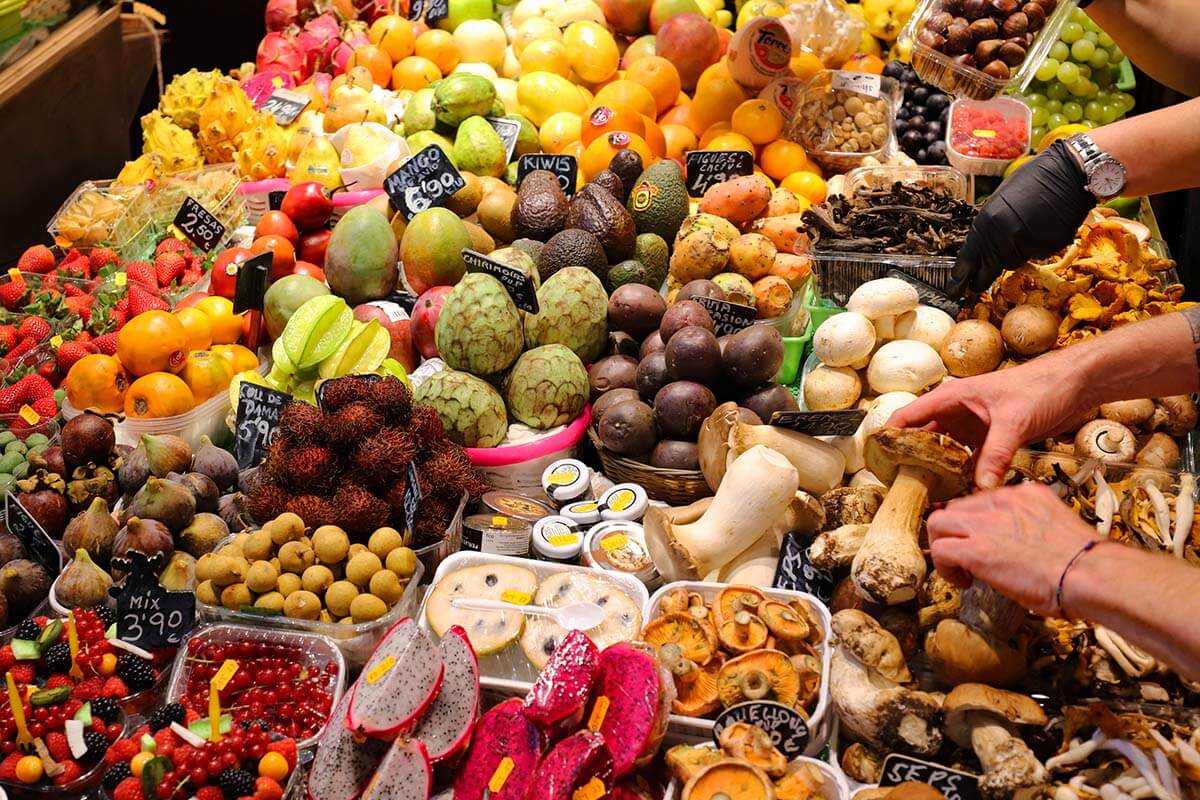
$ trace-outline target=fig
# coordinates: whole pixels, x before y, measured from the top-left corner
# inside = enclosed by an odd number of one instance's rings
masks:
[[[181,475],[174,473],[168,476],[169,480],[185,487],[191,492],[195,500],[195,512],[202,512],[215,513],[218,509],[220,491],[216,483],[207,475],[197,472],[191,472]]]
[[[6,564],[10,561],[14,560],[27,558],[27,552],[22,542],[14,535],[5,531],[0,531],[0,565]]]
[[[179,484],[163,479],[151,477],[133,498],[123,514],[127,524],[129,519],[135,517],[159,521],[171,530],[181,530],[191,523],[196,511],[196,501],[190,490]]]
[[[68,501],[63,494],[50,488],[41,488],[33,491],[23,491],[18,496],[18,501],[41,526],[52,539],[61,539],[69,517]]]
[[[174,552],[173,539],[170,531],[162,522],[152,519],[144,519],[134,516],[127,520],[125,526],[118,533],[114,546],[113,559],[124,559],[130,551],[136,550],[149,558],[161,552],[168,557]]]
[[[115,433],[111,422],[95,413],[84,412],[65,423],[61,431],[61,443],[62,455],[67,465],[73,468],[89,463],[106,463],[112,452],[115,442]]]
[[[154,435],[145,433],[142,438],[142,444],[145,448],[150,473],[156,477],[164,478],[171,472],[185,472],[191,467],[192,453],[190,445],[181,437],[171,434]]]
[[[30,468],[34,470],[40,470],[66,477],[68,471],[64,459],[61,446],[56,445],[37,452],[31,453],[29,459]]]
[[[230,531],[225,521],[217,514],[202,512],[196,514],[191,523],[179,532],[178,539],[180,549],[197,558],[216,549],[217,544],[229,535]]]
[[[4,595],[7,602],[9,616],[13,619],[22,619],[47,597],[53,581],[44,568],[36,562],[28,559],[16,559],[5,565],[0,571],[0,592]]]
[[[239,471],[237,461],[233,454],[226,450],[213,445],[208,436],[204,435],[200,437],[201,447],[194,453],[192,467],[193,471],[206,475],[211,478],[221,492],[229,491],[236,485]]]
[[[108,504],[104,498],[96,497],[85,511],[72,519],[66,528],[63,537],[63,547],[68,552],[86,551],[97,564],[106,568],[111,558],[114,543],[120,526],[111,515]]]
[[[130,495],[134,493],[143,486],[150,475],[150,469],[145,448],[140,444],[123,456],[121,465],[118,471],[118,480],[123,493]]]
[[[107,601],[109,589],[113,582],[111,576],[94,562],[86,549],[80,548],[75,551],[74,558],[64,569],[58,580],[55,590],[57,602],[68,608],[91,608],[103,604]]]
[[[250,527],[249,517],[244,511],[241,505],[245,498],[241,493],[224,495],[220,498],[218,506],[218,514],[222,520],[230,529],[240,531]]]
[[[166,566],[159,574],[159,584],[170,591],[183,591],[192,590],[196,584],[195,574],[196,560],[190,554],[180,551],[176,551],[171,556]]]

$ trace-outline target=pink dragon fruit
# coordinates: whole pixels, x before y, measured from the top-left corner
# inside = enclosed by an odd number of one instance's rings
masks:
[[[344,73],[350,58],[355,50],[371,43],[364,23],[352,21],[347,23],[341,33],[341,40],[331,53],[332,70],[335,75]]]
[[[606,648],[598,658],[596,676],[592,691],[592,702],[588,717],[590,727],[598,724],[598,732],[602,734],[613,756],[615,776],[619,778],[629,773],[641,761],[651,759],[665,733],[672,703],[675,697],[674,682],[650,649],[629,643],[619,643]]]
[[[265,9],[265,27],[268,32],[281,31],[298,22],[299,16],[299,10],[296,0],[268,0]]]
[[[270,32],[262,39],[256,53],[255,68],[258,73],[281,73],[289,76],[295,81],[303,81],[311,71],[307,69],[304,57],[294,41],[282,32]]]
[[[388,742],[371,739],[361,739],[348,730],[343,723],[351,698],[348,691],[336,707],[320,739],[312,768],[309,775],[307,791],[309,800],[353,800],[357,798],[388,750]]]
[[[294,88],[295,82],[290,74],[272,71],[257,72],[252,76],[240,82],[240,87],[258,110],[277,89],[289,89]]]
[[[412,733],[413,737],[423,742],[428,751],[429,759],[436,763],[460,751],[468,743],[479,709],[479,675],[478,662],[464,629],[457,625],[451,627],[439,643],[439,651],[446,669],[441,691]]]
[[[581,722],[595,675],[599,652],[593,642],[581,631],[570,631],[555,650],[528,693],[525,702],[524,714],[545,731],[562,728],[575,729]]]
[[[543,738],[540,731],[522,712],[522,702],[514,697],[494,707],[482,716],[477,724],[472,743],[458,771],[454,784],[453,800],[525,800],[534,784],[536,767],[543,747]],[[514,766],[500,790],[490,793],[489,784],[501,761],[506,757],[512,760]]]
[[[383,759],[362,795],[362,800],[428,800],[433,786],[432,765],[424,744],[418,740],[401,738],[396,741]]]
[[[538,788],[539,800],[570,800],[576,791],[597,781],[605,790],[599,794],[592,792],[591,796],[601,796],[607,794],[613,783],[613,761],[603,736],[585,729],[567,737],[552,748],[539,763],[534,783]]]
[[[613,787],[607,800],[652,800],[654,795],[641,777],[635,780],[631,778],[625,780]]]
[[[297,35],[295,41],[296,46],[303,58],[306,74],[331,70],[333,53],[341,44],[341,28],[334,13],[327,12],[308,21]]]
[[[350,694],[351,698],[345,719],[350,729],[361,734],[390,738],[419,719],[436,697],[443,682],[444,666],[437,648],[410,617],[404,617],[390,629],[372,652]]]

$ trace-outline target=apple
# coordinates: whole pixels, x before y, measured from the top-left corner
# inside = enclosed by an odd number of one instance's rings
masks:
[[[494,19],[495,7],[492,0],[448,0],[449,13],[447,17],[437,22],[437,27],[453,32],[462,22],[473,19]]]
[[[418,352],[425,358],[433,358],[438,356],[435,334],[437,321],[446,299],[454,287],[448,286],[435,286],[420,295],[412,312],[412,338]]]
[[[412,372],[420,362],[420,357],[414,348],[412,330],[412,321],[398,304],[384,300],[363,303],[353,309],[353,318],[365,323],[375,319],[388,331],[391,341],[389,356],[402,364],[408,372]]]

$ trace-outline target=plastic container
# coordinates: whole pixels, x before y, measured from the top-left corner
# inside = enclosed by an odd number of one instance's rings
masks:
[[[244,200],[247,224],[256,225],[260,218],[270,210],[270,194],[277,191],[286,192],[290,187],[289,181],[284,177],[251,182],[243,181],[238,188],[238,193]]]
[[[809,606],[813,618],[819,620],[823,629],[822,639],[818,647],[822,661],[822,679],[817,702],[808,720],[811,735],[806,755],[814,755],[820,752],[829,736],[835,715],[830,706],[829,674],[831,654],[830,643],[833,638],[830,612],[819,599],[810,594],[766,587],[757,587],[768,599],[786,602],[801,600]],[[680,581],[665,584],[651,596],[645,607],[644,625],[658,616],[658,608],[664,596],[673,590],[680,589],[701,594],[707,603],[711,602],[718,592],[729,585],[715,582]],[[677,741],[711,741],[714,719],[689,717],[671,714],[668,736]]]
[[[955,258],[945,256],[923,256],[896,254],[852,253],[814,250],[810,254],[820,281],[822,294],[838,305],[844,305],[853,291],[865,282],[886,276],[887,270],[896,269],[913,276],[940,290],[947,290],[952,280]]]
[[[789,772],[795,767],[803,765],[809,765],[818,769],[827,780],[822,787],[820,797],[824,800],[849,800],[851,791],[847,779],[838,767],[818,759],[807,757],[799,757],[788,763]],[[673,777],[662,800],[680,800],[684,786]],[[712,743],[711,748],[716,750],[716,745]]]
[[[531,441],[488,448],[465,448],[472,464],[494,488],[513,490],[544,501],[550,499],[542,488],[541,479],[543,471],[553,462],[565,458],[573,458],[591,420],[591,408],[588,404],[578,418],[566,425],[540,434]]]
[[[966,200],[968,195],[968,181],[965,175],[954,167],[937,166],[876,165],[856,168],[847,173],[845,177],[843,194],[847,199],[853,199],[858,189],[885,189],[898,182],[907,185],[916,185],[929,187],[943,191],[958,200]]]
[[[22,27],[22,11],[26,4],[26,0],[6,0],[6,2],[0,2],[0,40],[8,39],[17,35]]]
[[[1113,66],[1115,73],[1114,87],[1123,92],[1132,93],[1136,88],[1136,75],[1130,58],[1125,58]]]
[[[47,230],[57,246],[64,249],[75,248],[86,251],[111,240],[113,230],[134,202],[146,192],[142,184],[128,186],[116,185],[112,179],[99,181],[84,181],[71,192],[47,224]]]
[[[647,590],[641,582],[629,576],[608,572],[602,572],[585,567],[467,552],[458,552],[446,558],[439,567],[432,582],[434,586],[449,573],[459,569],[486,564],[502,564],[518,566],[533,571],[539,581],[564,572],[580,572],[608,581],[628,596],[640,613],[649,599]],[[509,696],[525,696],[538,674],[538,670],[526,659],[517,640],[496,654],[479,656],[481,687]],[[430,633],[430,627],[426,617],[426,607],[432,587],[421,603],[418,619],[421,628]]]
[[[195,629],[182,640],[176,657],[166,695],[166,702],[176,702],[184,697],[191,668],[188,658],[189,645],[193,641],[223,644],[243,642],[252,642],[293,647],[301,650],[301,666],[322,668],[331,661],[337,665],[337,673],[332,678],[332,708],[336,708],[347,684],[347,665],[342,653],[333,641],[324,635],[267,629],[235,624],[216,624]],[[315,746],[324,730],[324,726],[311,737],[297,741],[297,749],[304,749]]]
[[[47,446],[54,446],[60,442],[60,424],[53,418],[44,418],[39,422],[29,426],[19,415],[13,415],[0,415],[0,431],[9,431],[14,422],[21,420],[20,427],[11,431],[20,441],[24,441],[34,434],[40,433],[46,436],[48,440]],[[1,453],[4,446],[0,446]]]
[[[332,200],[333,209],[331,222],[335,222],[351,209],[369,202],[385,194],[384,190],[380,188],[357,191],[340,192],[333,195]]]
[[[783,337],[784,355],[782,364],[774,379],[775,383],[788,384],[794,382],[805,353],[811,342],[812,330],[810,321],[810,328],[802,337]]]
[[[462,523],[465,510],[470,498],[465,492],[450,522],[443,538],[439,541],[413,550],[423,565],[423,575],[428,578],[434,574],[440,564],[445,558],[461,549],[462,533]],[[413,582],[417,584],[419,576],[414,576]]]
[[[104,774],[107,770],[108,765],[102,757],[98,763],[79,776],[76,780],[64,785],[56,785],[48,778],[44,778],[38,784],[28,785],[17,782],[0,781],[0,791],[14,800],[21,800],[25,798],[52,798],[58,800],[89,797],[99,786]],[[122,711],[120,721],[123,737],[130,731],[129,715]]]
[[[945,137],[948,159],[953,166],[967,175],[1000,176],[1012,162],[1027,152],[1030,146],[1032,110],[1027,104],[1016,98],[1005,96],[985,101],[979,101],[963,98],[954,101],[950,107],[949,122]],[[967,113],[989,112],[999,115],[998,122],[1004,125],[1012,125],[1022,131],[1022,149],[1017,153],[1014,147],[1011,156],[997,158],[972,155],[959,149],[981,145],[997,136],[997,131],[991,127],[972,127],[966,118]]]
[[[870,73],[822,70],[809,81],[798,97],[796,113],[789,128],[787,137],[802,144],[810,158],[828,172],[844,172],[861,165],[865,158],[872,157],[881,162],[887,161],[896,149],[894,130],[894,113],[899,97],[899,85],[894,79]],[[870,142],[862,141],[854,151],[834,143],[838,126],[845,125],[849,119],[850,132],[863,133],[868,128],[853,121],[858,115],[849,116],[845,105],[851,98],[858,98],[865,107],[862,111],[872,117],[870,127],[872,131],[882,129],[881,135],[868,133]]]

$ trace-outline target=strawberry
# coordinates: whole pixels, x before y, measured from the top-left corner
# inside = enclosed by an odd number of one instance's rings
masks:
[[[61,673],[50,675],[46,682],[44,688],[49,689],[58,688],[62,686],[74,686],[74,681],[69,676]]]
[[[44,741],[53,759],[57,761],[61,761],[71,758],[71,753],[69,744],[65,735],[59,732],[51,732],[45,736]]]
[[[0,328],[0,352],[7,352],[15,346],[18,340],[15,326],[11,325],[2,325]]]
[[[113,792],[113,800],[145,800],[140,777],[134,777],[132,776],[121,781]]]
[[[52,779],[53,784],[59,786],[66,786],[78,780],[83,775],[83,770],[77,762],[70,758],[60,761],[60,765],[64,770]]]
[[[156,258],[166,252],[172,252],[189,253],[190,249],[187,244],[180,240],[173,237],[170,237],[160,242],[157,246],[154,254]]]
[[[17,383],[0,390],[0,414],[15,414],[24,402],[26,388],[22,381],[18,381]]]
[[[114,355],[117,351],[117,344],[118,334],[114,332],[93,338],[90,343],[95,348],[97,352],[108,355]]]
[[[51,419],[58,416],[59,410],[58,405],[53,396],[42,398],[32,403],[31,407],[38,415],[44,419]]]
[[[141,284],[146,287],[158,288],[157,273],[154,266],[147,262],[140,261],[127,264],[126,271],[129,282]]]
[[[115,252],[108,248],[98,248],[91,251],[89,255],[89,262],[90,270],[92,274],[99,272],[106,265],[112,263],[119,263],[119,258]]]
[[[57,364],[62,373],[66,374],[75,363],[86,355],[97,352],[95,347],[89,342],[81,342],[77,341],[65,342],[58,348],[57,357]]]
[[[104,760],[106,764],[112,765],[118,763],[130,761],[140,750],[140,743],[136,740],[132,738],[126,738],[113,743],[106,752]]]
[[[42,340],[31,337],[21,338],[18,344],[5,356],[11,363],[15,363],[18,359],[31,351],[39,345]]]
[[[7,783],[19,783],[16,777],[16,764],[25,755],[24,751],[16,750],[0,761],[0,781]]]
[[[83,288],[77,284],[71,283],[64,286],[64,294],[67,298],[71,298],[83,296],[87,296]]]
[[[18,262],[17,267],[19,271],[45,274],[51,272],[55,267],[55,258],[53,252],[47,247],[43,245],[34,245],[25,250]]]
[[[156,310],[169,311],[169,306],[161,297],[155,296],[138,284],[129,284],[129,308],[130,316],[133,317],[150,310]]]
[[[18,338],[23,339],[32,337],[40,341],[50,337],[52,330],[51,325],[46,320],[36,316],[30,316],[22,321],[17,331]]]
[[[74,341],[80,343],[86,343],[91,341],[94,337],[88,330],[80,330],[75,336]]]
[[[279,782],[269,777],[258,777],[255,782],[255,792],[253,796],[253,800],[282,800],[283,796],[283,789]]]
[[[89,322],[92,314],[91,308],[95,301],[94,297],[85,295],[81,296],[69,296],[64,300],[64,305],[67,309],[80,317],[86,325]]]
[[[24,280],[14,280],[0,285],[0,301],[8,310],[13,310],[22,304],[22,300],[25,296],[27,289]]]
[[[130,693],[128,687],[122,679],[113,675],[107,679],[102,690],[102,697],[121,698],[127,697]]]
[[[65,261],[59,266],[58,273],[60,276],[78,279],[87,279],[90,266],[87,257],[81,256],[69,261]],[[71,286],[71,284],[67,284],[64,288]]]
[[[53,398],[55,387],[47,380],[39,375],[27,375],[22,380],[26,385],[26,392],[24,402],[32,404],[37,401],[46,398]]]
[[[155,260],[155,267],[157,278],[157,285],[164,287],[169,286],[179,279],[188,267],[188,261],[178,252],[169,251],[161,254]]]
[[[266,748],[267,752],[278,752],[286,758],[289,766],[289,771],[295,769],[297,762],[297,748],[295,740],[290,738],[286,738],[275,741],[269,742]]]
[[[194,794],[195,800],[225,800],[222,790],[216,786],[210,785],[199,788]],[[15,772],[15,761],[14,763],[14,774]]]
[[[35,673],[33,664],[25,662],[21,662],[14,665],[9,671],[16,683],[28,685],[34,681]]]
[[[200,714],[189,706],[185,710],[185,726],[197,721],[202,718]]]
[[[72,693],[72,697],[82,701],[87,702],[100,696],[104,683],[104,679],[99,676],[94,676],[85,680],[76,686]]]
[[[163,754],[163,748],[174,750],[181,740],[169,727],[165,727],[154,733],[152,737],[156,745],[156,752]]]
[[[199,269],[189,269],[184,272],[180,279],[181,286],[192,286],[200,282],[203,277],[203,272]]]
[[[10,644],[6,644],[0,648],[0,675],[5,673],[16,663],[16,659]]]

